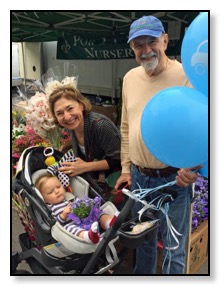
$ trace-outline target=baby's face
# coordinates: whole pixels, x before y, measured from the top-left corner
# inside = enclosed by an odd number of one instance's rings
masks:
[[[41,193],[43,197],[45,202],[51,204],[57,204],[63,201],[64,200],[66,191],[60,182],[57,177],[52,177],[46,181],[43,185],[43,189],[42,189]]]

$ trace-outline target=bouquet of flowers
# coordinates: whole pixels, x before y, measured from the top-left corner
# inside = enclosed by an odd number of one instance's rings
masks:
[[[12,112],[12,158],[13,176],[15,173],[15,171],[17,163],[23,151],[27,148],[33,146],[42,146],[47,147],[52,145],[48,138],[44,139],[38,135],[32,127],[32,126],[26,124],[25,114],[21,114],[19,111],[15,110],[13,111]],[[59,136],[60,136],[60,143],[64,145],[69,143],[71,142],[71,138],[70,134],[68,130],[62,129]]]
[[[48,101],[49,95],[46,93],[41,92],[36,92],[36,94],[30,98],[29,102],[28,100],[28,105],[26,109],[27,115],[26,113],[26,118],[27,124],[31,126],[38,135],[42,138],[46,140],[49,140],[51,143],[55,148],[59,148],[60,137],[61,135],[61,130],[53,123],[53,119],[51,114],[49,110]]]
[[[25,129],[26,121],[24,117],[21,113],[15,110],[13,111],[12,112],[12,141],[16,139],[25,134],[24,127]]]
[[[17,153],[20,154],[27,148],[33,146],[44,146],[46,147],[50,145],[50,143],[47,139],[43,139],[35,132],[31,126],[26,125],[25,127],[24,125],[24,134],[23,134],[16,138],[12,141],[12,147],[13,153]]]
[[[27,148],[31,146],[45,146],[45,147],[49,146],[49,141],[43,139],[35,132],[31,126],[27,125],[26,124],[25,114],[23,111],[22,113],[16,110],[12,111],[12,158],[13,176],[16,168],[16,165],[23,151]]]
[[[101,202],[101,198],[97,196],[93,199],[90,198],[86,196],[83,197],[85,198],[78,198],[72,203],[71,208],[71,213],[67,215],[70,218],[74,221],[75,224],[81,227],[86,230],[89,230],[93,222],[97,221],[102,211],[100,208]]]
[[[56,80],[51,80],[47,82],[45,81],[46,86],[45,87],[45,91],[38,92],[28,100],[28,105],[26,108],[26,118],[27,124],[29,124],[40,137],[46,140],[47,138],[51,144],[55,149],[59,149],[61,142],[61,128],[54,124],[52,116],[50,112],[48,103],[51,92],[60,86],[67,85],[71,85],[75,88],[77,84],[74,77],[67,77],[60,82]]]
[[[194,194],[194,198],[192,214],[192,231],[195,230],[202,221],[208,219],[208,180],[203,177],[200,174],[195,183]]]

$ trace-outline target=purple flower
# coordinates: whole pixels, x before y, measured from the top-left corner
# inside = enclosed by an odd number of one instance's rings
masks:
[[[72,212],[67,216],[70,218],[74,221],[75,224],[88,231],[91,227],[92,223],[98,220],[102,210],[100,210],[101,201],[101,197],[96,197],[93,199],[90,198],[86,196],[85,195],[84,199],[78,198],[72,203],[71,208],[72,206]]]
[[[203,177],[200,174],[195,183],[194,196],[193,208],[192,213],[192,230],[196,229],[201,222],[203,220],[208,219],[208,180]]]

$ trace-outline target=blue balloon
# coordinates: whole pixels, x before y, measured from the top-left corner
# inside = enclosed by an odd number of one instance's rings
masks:
[[[209,175],[208,174],[209,170],[208,172],[209,168],[208,161],[204,163],[203,162],[203,167],[197,171],[202,175],[200,176],[202,176],[208,179]]]
[[[146,106],[142,114],[141,123],[141,132],[144,143],[151,153],[160,161],[170,166],[181,168],[188,168],[196,166],[205,162],[208,160],[208,98],[202,93],[192,88],[178,86],[165,89],[153,96]]]
[[[181,51],[181,59],[184,70],[189,80],[193,86],[195,88],[203,93],[208,96],[208,12],[203,12],[196,17],[190,25],[186,32],[182,42]]]

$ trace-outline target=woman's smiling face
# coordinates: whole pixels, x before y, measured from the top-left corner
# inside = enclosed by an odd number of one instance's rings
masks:
[[[68,99],[62,97],[58,100],[56,102],[54,106],[54,112],[56,117],[59,124],[65,128],[72,130],[74,130],[78,129],[82,126],[83,126],[84,121],[83,114],[83,105],[80,103],[74,100]]]

